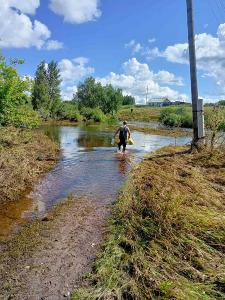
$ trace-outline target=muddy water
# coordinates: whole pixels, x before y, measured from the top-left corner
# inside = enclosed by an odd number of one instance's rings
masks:
[[[15,228],[15,227],[29,219],[42,216],[47,210],[70,194],[77,196],[84,196],[89,198],[93,201],[104,204],[109,204],[116,199],[116,195],[126,179],[131,166],[137,163],[148,153],[167,145],[174,144],[174,138],[147,134],[135,131],[132,135],[135,142],[134,146],[128,146],[128,150],[126,155],[116,153],[116,148],[111,145],[112,130],[98,126],[70,127],[51,126],[43,129],[46,134],[54,140],[59,143],[61,151],[61,158],[53,170],[48,173],[33,189],[18,202],[0,207],[0,239],[7,237]],[[191,138],[183,137],[178,139],[177,143],[182,144],[187,144]]]

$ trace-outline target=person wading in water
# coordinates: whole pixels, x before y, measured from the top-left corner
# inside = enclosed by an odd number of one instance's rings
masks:
[[[121,150],[121,146],[123,146],[123,152],[125,152],[128,140],[129,138],[130,140],[131,135],[129,127],[128,128],[127,123],[128,122],[124,121],[122,126],[119,127],[114,136],[114,139],[119,132],[119,140],[118,147],[119,151]]]

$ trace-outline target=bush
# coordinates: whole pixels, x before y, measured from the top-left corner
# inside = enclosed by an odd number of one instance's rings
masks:
[[[50,119],[50,112],[46,109],[44,109],[43,107],[39,109],[38,112],[41,118],[46,121],[49,119]]]
[[[16,127],[20,127],[33,128],[37,127],[41,124],[41,120],[40,115],[36,112],[28,105],[24,105],[16,108],[15,107],[8,110],[5,114],[0,116],[0,121],[1,125],[12,125]]]
[[[224,107],[215,106],[213,109],[209,109],[205,111],[205,115],[206,127],[208,130],[207,135],[210,145],[212,151],[217,145],[224,144],[224,140],[225,120],[225,111]]]
[[[107,121],[108,124],[111,125],[117,125],[119,121],[117,117],[115,116],[108,116]]]
[[[58,118],[60,119],[72,121],[76,122],[80,121],[81,117],[75,104],[66,102],[62,103],[61,107],[58,113]]]
[[[160,115],[160,121],[165,125],[173,127],[177,127],[192,128],[192,114],[190,108],[186,107],[178,107],[174,106],[176,107],[168,107],[162,110],[162,111]]]
[[[90,121],[99,122],[104,122],[106,119],[106,117],[100,108],[92,108],[86,107],[81,109],[81,115],[86,118],[85,119],[89,121],[90,119]]]

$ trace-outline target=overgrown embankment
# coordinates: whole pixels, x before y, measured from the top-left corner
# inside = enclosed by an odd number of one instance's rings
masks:
[[[121,193],[118,201],[115,205],[114,211],[109,230],[109,234],[102,253],[95,266],[86,287],[75,291],[72,299],[116,299],[185,299],[189,300],[224,299],[225,295],[225,231],[225,158],[224,151],[218,152],[211,155],[207,153],[197,154],[184,153],[185,148],[179,149],[180,153],[174,153],[174,149],[167,148],[147,158],[134,170],[128,183]]]
[[[36,132],[31,130],[17,129],[10,127],[1,127],[0,130],[0,202],[4,201],[17,200],[26,189],[32,186],[32,185],[39,177],[42,173],[50,169],[55,163],[58,157],[58,146],[52,142],[49,138],[40,132]]]
[[[120,120],[137,121],[149,122],[150,121],[159,121],[160,117],[160,114],[162,110],[163,109],[159,107],[141,106],[122,106],[117,115]]]

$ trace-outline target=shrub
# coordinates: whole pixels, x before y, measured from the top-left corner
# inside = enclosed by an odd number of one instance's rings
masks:
[[[222,107],[214,107],[213,109],[209,109],[205,111],[205,117],[206,125],[207,129],[209,129],[207,136],[210,144],[211,150],[213,150],[215,146],[220,144],[224,144],[224,140],[225,120],[225,109]]]
[[[63,103],[62,103],[61,107],[58,113],[58,117],[59,119],[68,120],[76,122],[80,121],[81,117],[77,108],[75,104],[66,102],[65,102]]]
[[[92,108],[86,107],[81,109],[81,115],[87,120],[93,121],[96,122],[104,122],[106,119],[106,117],[100,108]]]
[[[115,116],[108,116],[107,121],[108,124],[111,125],[117,125],[119,121],[117,117]]]
[[[50,112],[46,109],[44,109],[43,107],[39,109],[38,112],[41,118],[46,121],[46,120],[50,119]]]
[[[16,108],[14,107],[8,110],[5,114],[0,116],[0,121],[1,125],[12,125],[16,127],[20,127],[33,128],[37,127],[41,124],[41,120],[40,115],[36,112],[28,105],[24,105]]]
[[[192,128],[192,114],[189,107],[178,107],[174,106],[176,107],[168,107],[162,110],[162,111],[160,115],[160,121],[165,125],[173,127],[177,127]]]

